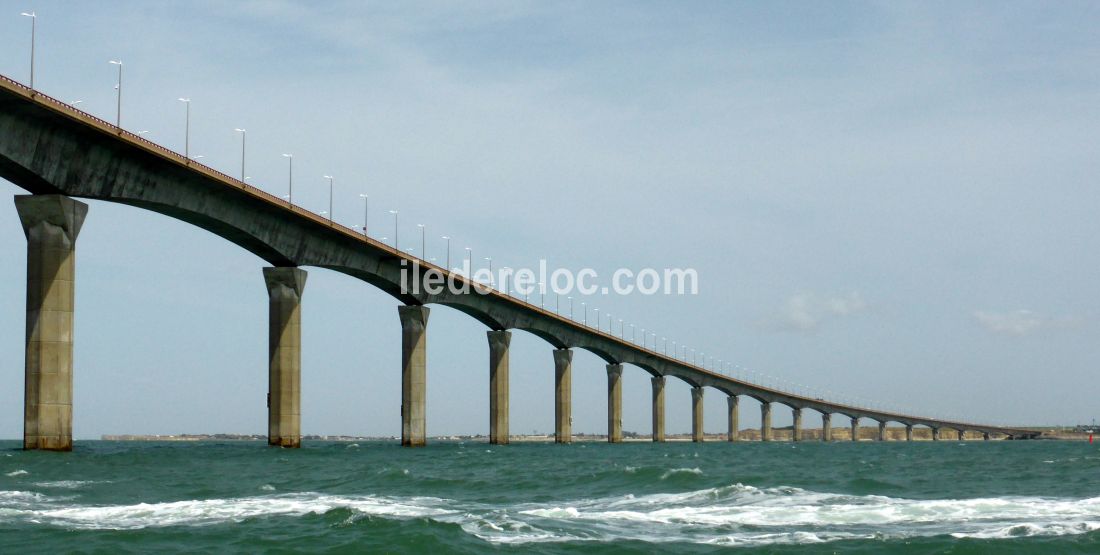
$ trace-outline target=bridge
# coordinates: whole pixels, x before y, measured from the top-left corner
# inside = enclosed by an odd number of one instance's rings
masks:
[[[327,268],[362,280],[399,299],[398,315],[402,331],[402,445],[425,445],[426,334],[431,304],[453,307],[486,325],[490,355],[490,443],[503,444],[509,441],[509,346],[512,330],[522,330],[540,337],[552,346],[555,371],[555,442],[571,442],[571,382],[573,349],[588,350],[607,362],[608,441],[622,442],[622,366],[639,366],[652,376],[652,440],[665,441],[665,382],[670,376],[692,386],[692,440],[703,441],[703,390],[709,386],[727,395],[729,441],[738,439],[739,399],[745,395],[761,403],[761,440],[773,440],[771,417],[774,404],[788,407],[793,413],[793,440],[802,440],[804,410],[821,413],[823,440],[832,440],[832,414],[849,417],[853,440],[857,439],[860,418],[878,421],[878,440],[887,440],[887,422],[905,425],[907,440],[912,440],[914,426],[931,427],[933,439],[941,439],[941,429],[954,430],[961,441],[967,432],[981,433],[982,438],[1033,439],[1038,431],[932,418],[855,406],[766,387],[709,370],[648,343],[640,344],[498,291],[478,292],[471,278],[427,262],[208,167],[0,75],[0,175],[31,194],[16,196],[15,203],[28,242],[24,449],[70,450],[72,446],[72,355],[76,240],[89,207],[77,198],[128,204],[187,222],[233,242],[271,264],[262,270],[269,296],[268,444],[286,447],[300,447],[300,307],[308,273],[301,267]],[[403,288],[403,271],[426,276],[430,271],[467,287],[463,294],[446,287],[438,292]]]

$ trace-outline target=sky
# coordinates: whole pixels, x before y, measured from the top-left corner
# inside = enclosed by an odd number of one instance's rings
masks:
[[[249,182],[273,193],[286,194],[286,152],[294,155],[295,201],[317,212],[328,208],[327,174],[335,177],[335,220],[361,226],[364,194],[369,194],[371,235],[392,237],[392,210],[398,210],[402,248],[419,247],[418,223],[426,225],[429,256],[443,258],[447,234],[457,258],[465,247],[501,266],[591,268],[608,277],[617,268],[693,268],[699,275],[698,295],[594,295],[587,305],[744,368],[781,387],[928,415],[993,423],[1043,425],[1086,423],[1095,418],[1100,347],[1100,236],[1097,232],[1100,164],[1100,5],[1095,3],[795,2],[56,2],[4,0],[0,14],[0,74],[28,81],[31,21],[19,12],[37,12],[36,88],[110,121],[115,115],[116,59],[124,62],[122,126],[182,152],[186,112],[178,97],[191,98],[191,154],[232,176],[240,173],[240,128],[247,128]],[[261,271],[266,262],[196,227],[136,208],[93,201],[78,243],[73,434],[266,433],[267,297]],[[307,434],[400,435],[400,330],[394,298],[343,274],[310,267],[303,303],[302,431]],[[430,435],[488,433],[488,347],[484,326],[450,308],[432,307],[428,330],[427,428]],[[21,437],[26,245],[13,203],[0,212],[0,391],[0,438]],[[511,344],[511,431],[553,433],[553,367],[550,344],[517,330]],[[606,432],[606,373],[599,357],[577,350],[573,362],[575,432]],[[649,433],[649,374],[628,365],[623,378],[624,430]],[[666,387],[668,432],[690,430],[690,387],[673,378]],[[709,389],[705,397],[706,431],[725,432],[725,396]],[[742,426],[759,424],[758,403],[742,401]],[[790,412],[777,406],[774,425],[790,425]],[[0,179],[0,191],[12,198],[22,190]]]

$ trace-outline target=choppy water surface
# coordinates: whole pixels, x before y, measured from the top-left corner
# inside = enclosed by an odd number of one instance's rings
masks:
[[[1084,443],[1042,442],[838,443],[576,444],[568,446],[521,444],[499,447],[480,443],[436,442],[424,449],[402,449],[392,443],[312,443],[297,451],[273,449],[256,442],[202,443],[133,443],[89,441],[70,454],[21,452],[16,442],[0,442],[0,543],[6,551],[55,551],[75,548],[116,552],[167,549],[247,551],[257,549],[482,552],[486,550],[551,553],[599,552],[614,547],[621,551],[693,552],[731,550],[781,552],[860,551],[869,553],[1100,552],[1100,448]]]

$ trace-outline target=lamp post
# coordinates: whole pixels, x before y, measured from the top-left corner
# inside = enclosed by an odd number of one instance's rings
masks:
[[[391,210],[389,211],[394,217],[394,230],[395,228],[394,237],[394,248],[397,249],[399,244],[398,241],[398,210]]]
[[[451,240],[450,236],[441,236],[446,242],[446,266],[447,272],[451,272]]]
[[[189,150],[189,130],[190,110],[190,106],[191,100],[188,98],[181,98],[183,97],[177,99],[186,105],[185,134],[185,157],[190,161]]]
[[[241,180],[243,183],[246,179],[245,161],[246,147],[246,136],[247,132],[246,129],[240,128],[235,128],[235,131],[241,134]]]
[[[34,87],[35,51],[36,13],[35,12],[22,12],[21,15],[31,18],[32,24],[30,60],[30,87],[33,91]]]
[[[334,181],[334,177],[328,175],[324,175],[323,178],[328,179],[329,183],[330,189],[329,215],[330,223],[333,219],[333,203]]]
[[[596,324],[595,326],[598,332],[599,330],[600,332],[602,322],[601,318],[599,314],[599,310],[598,308],[594,308],[594,315],[596,320]]]
[[[426,251],[426,229],[425,224],[417,224],[417,227],[420,229],[421,233],[422,244],[421,257],[422,260],[427,260]]]
[[[582,302],[583,316],[582,322],[584,326],[587,326],[587,307],[585,302]]]
[[[123,63],[119,60],[112,60],[108,63],[118,65],[118,78],[116,86],[117,95],[116,114],[116,128],[121,129],[121,99],[122,69]]]
[[[468,277],[472,277],[473,272],[472,263],[472,249],[468,245],[465,249],[467,256],[466,272],[468,273]]]
[[[630,324],[631,328],[632,334],[631,342],[636,344],[635,328],[635,324]],[[644,338],[644,328],[643,330],[643,340]],[[643,348],[645,347],[643,344]]]
[[[489,279],[489,286],[493,288],[494,279],[493,281],[492,262],[492,257],[485,257],[485,259],[488,263]]]
[[[368,229],[369,207],[369,198],[367,194],[360,194],[359,197],[364,199],[365,206],[364,209],[364,219],[363,232],[365,236],[368,235]]]
[[[293,190],[292,186],[293,170],[293,155],[291,154],[285,153],[281,155],[288,159],[288,196],[287,194],[288,203],[293,204],[292,195]]]

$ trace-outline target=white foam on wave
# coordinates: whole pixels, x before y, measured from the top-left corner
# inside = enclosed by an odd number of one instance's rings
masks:
[[[0,491],[0,522],[19,521],[78,529],[131,529],[172,526],[197,526],[239,522],[247,519],[298,517],[341,509],[353,511],[348,523],[366,515],[394,519],[422,518],[458,525],[466,532],[493,543],[633,540],[656,543],[679,542],[736,546],[819,543],[847,539],[887,539],[946,535],[987,539],[1082,534],[1100,530],[1100,498],[1076,499],[1029,497],[999,497],[953,500],[918,500],[869,495],[823,493],[788,487],[760,488],[738,484],[686,492],[618,496],[551,503],[485,504],[428,497],[399,497],[298,493],[235,498],[99,506],[70,504],[72,500],[25,491]]]
[[[89,485],[99,483],[110,483],[110,481],[71,480],[62,480],[58,481],[49,481],[35,482],[33,485],[37,487],[55,489],[77,489]]]
[[[695,468],[677,468],[671,469],[663,473],[660,479],[665,480],[672,476],[682,474],[702,475],[703,471],[697,467]]]
[[[6,473],[5,475],[9,477],[13,477],[26,475],[29,474],[28,471],[21,469],[17,469],[17,470],[10,472]]]

